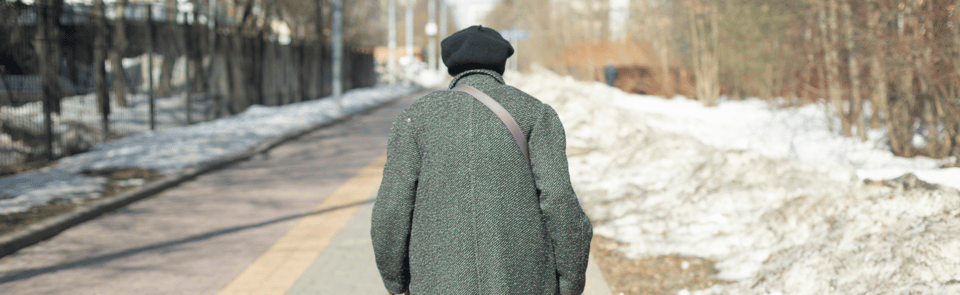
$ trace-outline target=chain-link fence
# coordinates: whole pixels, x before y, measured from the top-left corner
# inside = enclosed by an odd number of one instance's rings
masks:
[[[108,5],[50,5],[48,0],[29,5],[19,2],[0,1],[0,176],[39,166],[60,157],[83,152],[98,143],[145,131],[173,128],[241,112],[251,104],[280,105],[325,97],[330,91],[330,70],[328,42],[318,42],[316,36],[290,34],[282,22],[266,25],[249,22],[234,23],[223,8],[169,7],[159,4],[114,2]],[[349,50],[344,56],[344,89],[372,86],[376,82],[373,57],[368,50]]]

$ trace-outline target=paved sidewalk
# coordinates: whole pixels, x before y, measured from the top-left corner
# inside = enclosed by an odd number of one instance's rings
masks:
[[[369,234],[372,209],[376,194],[372,194],[367,201],[362,203],[357,211],[332,239],[299,278],[287,291],[281,294],[292,295],[325,294],[385,294],[375,263],[371,238]],[[584,295],[608,295],[612,294],[596,264],[591,257],[587,276],[588,280]],[[264,294],[264,292],[252,290],[245,290],[252,294]]]
[[[399,113],[423,93],[404,98],[394,104],[316,132],[271,150],[268,155],[214,172],[65,231],[58,236],[0,259],[0,294],[257,294],[385,294],[374,263],[369,228],[372,200],[380,180],[390,125]],[[586,294],[611,294],[602,277],[591,263]]]
[[[216,294],[236,278],[299,222],[308,216],[329,216],[339,214],[344,210],[313,211],[361,171],[385,152],[390,125],[398,114],[419,96],[411,95],[398,101],[274,148],[266,155],[204,175],[158,194],[69,229],[52,238],[0,259],[0,295],[65,294]],[[366,198],[375,191],[374,186],[359,198]],[[329,230],[330,237],[337,231]]]
[[[260,295],[343,294],[383,294],[384,290],[375,264],[371,238],[369,234],[372,208],[377,193],[370,193],[379,183],[386,158],[383,156],[364,169],[314,210],[320,214],[306,216],[218,294],[223,295],[255,294]],[[585,295],[610,295],[611,293],[595,263],[591,260]]]
[[[358,211],[346,224],[286,294],[293,295],[322,294],[385,294],[378,271],[375,265],[372,243],[370,235],[370,222],[375,195],[371,195],[371,201],[361,206]]]
[[[369,234],[374,195],[372,195],[370,201],[364,204],[339,232],[307,270],[286,294],[291,295],[324,294],[385,294],[375,263],[371,239]],[[588,271],[588,281],[584,295],[611,295],[611,292],[592,258]]]

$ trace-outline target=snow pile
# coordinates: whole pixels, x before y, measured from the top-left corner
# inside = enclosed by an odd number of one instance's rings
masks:
[[[446,83],[450,81],[451,77],[444,71],[440,71],[429,69],[425,69],[420,71],[413,75],[412,79],[416,84],[421,85],[425,88],[443,88],[447,87]]]
[[[61,114],[52,114],[54,128],[59,132],[71,132],[74,125],[81,124],[92,131],[100,132],[101,116],[98,110],[96,95],[91,93],[63,98],[61,102]],[[149,98],[147,94],[126,94],[127,107],[120,107],[116,100],[110,99],[111,111],[109,118],[111,125],[111,132],[123,135],[137,133],[149,130]],[[155,98],[156,115],[155,122],[159,130],[174,128],[187,125],[186,115],[184,111],[186,96],[181,93],[169,97]],[[28,118],[38,126],[42,126],[43,114],[41,102],[37,101],[25,104],[17,107],[9,106],[0,106],[0,115],[6,118]],[[193,121],[199,121],[212,115],[212,101],[201,95],[191,95],[192,117]]]
[[[789,294],[929,292],[952,294],[960,291],[960,193],[909,177],[879,185],[864,185],[857,175],[868,169],[924,169],[938,173],[953,173],[946,169],[934,169],[933,160],[884,157],[882,147],[857,146],[830,134],[824,113],[811,106],[790,110],[772,110],[755,101],[722,103],[718,108],[702,108],[698,103],[678,97],[672,100],[627,94],[601,84],[579,82],[541,70],[529,75],[508,74],[508,84],[515,85],[556,108],[567,130],[571,175],[585,209],[594,221],[596,234],[628,243],[620,250],[633,258],[674,254],[716,258],[720,278],[736,282],[693,293],[705,294]],[[946,179],[945,185],[960,187],[960,177]]]
[[[248,150],[261,141],[287,133],[335,119],[341,115],[334,99],[322,99],[295,104],[273,107],[255,105],[248,108],[246,112],[233,116],[174,129],[152,132],[145,132],[96,146],[88,152],[59,161],[56,168],[72,172],[138,168],[146,169],[167,173],[210,161],[220,157]],[[342,95],[342,113],[353,113],[381,103],[398,96],[412,92],[414,87],[380,87],[352,90]]]
[[[54,154],[61,154],[63,148],[75,147],[80,150],[84,150],[102,140],[101,116],[98,110],[95,94],[86,94],[63,98],[60,113],[55,113],[51,116],[53,128],[59,139],[54,142]],[[127,107],[120,107],[115,100],[111,100],[111,112],[109,116],[111,138],[125,136],[150,130],[149,121],[149,97],[145,94],[127,94]],[[30,130],[35,134],[43,134],[43,113],[40,100],[19,106],[0,106],[0,126],[6,121],[10,128],[18,128]],[[155,99],[156,115],[154,120],[158,131],[188,125],[185,112],[186,95],[181,94],[168,97]],[[192,121],[200,121],[212,117],[213,103],[210,99],[193,94],[191,103]],[[39,154],[43,152],[42,146],[29,146],[21,142],[11,140],[8,134],[0,134],[0,146],[14,148],[25,154]],[[17,126],[12,126],[16,122],[28,122]]]
[[[165,173],[172,173],[188,167],[209,162],[221,157],[249,150],[261,142],[281,135],[324,123],[341,117],[345,114],[355,113],[417,90],[418,86],[404,87],[384,87],[351,90],[342,95],[342,113],[333,98],[328,98],[276,107],[252,106],[244,113],[207,122],[152,132],[148,131],[94,146],[90,151],[62,159],[53,167],[0,179],[0,215],[24,211],[34,206],[59,201],[79,201],[99,197],[107,180],[103,178],[84,176],[78,173],[90,171],[108,171],[120,169],[145,169]],[[165,106],[174,107],[184,100],[175,97],[160,101],[161,110]],[[78,99],[74,102],[95,107],[95,100]],[[133,107],[138,109],[140,101],[135,99]],[[168,116],[172,120],[157,120],[161,122],[174,122],[174,117]]]
[[[840,123],[827,103],[814,104],[797,107],[776,107],[760,100],[736,101],[723,101],[716,107],[709,108],[696,101],[680,97],[669,100],[648,96],[633,96],[628,99],[618,99],[615,105],[645,115],[641,118],[648,126],[673,133],[688,134],[709,145],[722,148],[752,150],[770,157],[791,159],[806,162],[840,164],[856,168],[859,178],[876,180],[896,177],[906,173],[914,173],[926,181],[945,185],[960,189],[960,168],[943,169],[938,168],[957,159],[936,160],[923,157],[905,158],[896,157],[887,147],[885,131],[869,130],[867,142],[841,137],[835,129]],[[918,134],[916,141],[923,141]]]
[[[100,177],[91,177],[54,170],[43,173],[29,173],[4,178],[0,178],[0,214],[6,214],[25,211],[38,204],[62,201],[77,202],[100,197],[102,188],[107,183],[107,179]]]

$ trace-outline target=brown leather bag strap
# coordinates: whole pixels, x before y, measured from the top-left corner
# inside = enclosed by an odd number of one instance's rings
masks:
[[[490,109],[493,113],[499,117],[501,121],[505,124],[515,140],[529,166],[532,168],[529,155],[526,138],[515,120],[505,108],[489,96],[477,89],[471,86],[463,84],[459,84],[450,90],[465,92],[478,100]]]

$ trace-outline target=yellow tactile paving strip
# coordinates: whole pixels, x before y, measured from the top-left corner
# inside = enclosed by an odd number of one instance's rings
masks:
[[[306,216],[222,290],[217,294],[224,295],[244,294],[269,295],[281,295],[286,293],[307,269],[338,232],[357,211],[360,203],[366,201],[378,188],[386,158],[385,154],[349,180],[317,207],[315,211],[324,213]]]

